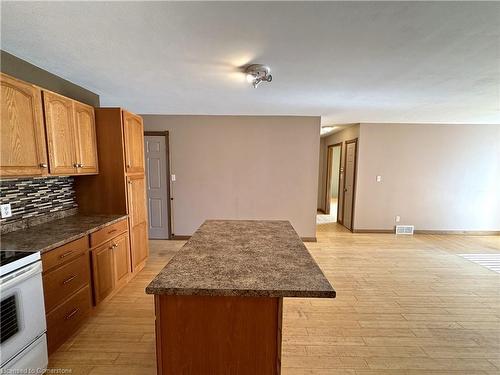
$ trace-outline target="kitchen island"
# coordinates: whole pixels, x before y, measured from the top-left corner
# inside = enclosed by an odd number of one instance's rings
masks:
[[[282,301],[284,297],[334,298],[336,293],[288,221],[207,220],[146,288],[146,293],[155,295],[156,327],[156,342],[158,374],[260,374],[279,374],[281,366]]]

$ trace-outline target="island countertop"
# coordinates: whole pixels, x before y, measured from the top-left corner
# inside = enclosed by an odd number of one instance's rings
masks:
[[[34,226],[26,229],[21,229],[1,235],[0,250],[15,251],[38,251],[43,252],[51,250],[96,231],[104,227],[115,223],[126,218],[128,215],[87,215],[77,214]]]
[[[334,298],[336,293],[308,251],[290,223],[286,221],[230,220],[207,220],[193,235],[188,241],[146,288],[146,293],[160,295],[248,296],[277,297],[313,297]]]

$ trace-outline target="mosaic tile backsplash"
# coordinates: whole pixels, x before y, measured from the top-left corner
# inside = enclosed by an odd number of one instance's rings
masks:
[[[0,181],[0,204],[11,203],[12,216],[8,218],[0,219],[0,224],[9,224],[14,222],[67,210],[74,209],[77,207],[73,177],[48,177],[44,178],[28,178],[4,180]]]

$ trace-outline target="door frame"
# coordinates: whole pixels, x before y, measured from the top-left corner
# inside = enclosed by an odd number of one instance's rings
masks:
[[[340,147],[339,175],[338,186],[338,190],[340,193],[340,175],[342,168],[342,159],[343,143],[339,141],[339,143],[328,145],[327,150],[327,174],[326,181],[325,204],[325,213],[330,215],[330,208],[329,201],[331,190],[330,190],[332,174],[331,173],[331,168],[333,161],[333,151],[332,151],[334,147]],[[337,222],[339,222],[340,211],[338,203],[337,206]]]
[[[347,145],[353,143],[355,144],[355,149],[354,154],[355,160],[354,160],[353,183],[352,203],[351,210],[351,221],[350,225],[351,229],[347,228],[342,219],[342,225],[352,232],[354,231],[353,222],[354,224],[355,204],[356,187],[357,179],[357,170],[358,154],[357,156],[358,150],[358,137],[350,140],[345,141],[346,149],[346,155],[344,159],[344,168],[343,174],[344,172],[343,187],[343,205],[342,203],[343,210],[343,214],[345,209],[345,194],[346,172],[347,150]]]
[[[144,136],[165,136],[166,152],[166,165],[167,187],[167,208],[168,224],[167,229],[168,235],[167,239],[170,240],[172,239],[172,223],[171,194],[170,177],[171,179],[170,170],[169,143],[169,131],[144,131]],[[148,206],[148,216],[149,214],[149,204]],[[147,192],[147,185],[146,187],[146,194]],[[145,170],[145,174],[147,173]],[[146,180],[147,183],[147,177]]]

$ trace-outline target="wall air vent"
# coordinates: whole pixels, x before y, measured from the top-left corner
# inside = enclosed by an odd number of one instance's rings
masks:
[[[395,233],[398,235],[400,234],[409,235],[413,235],[414,233],[414,226],[412,225],[396,225],[396,229]]]

